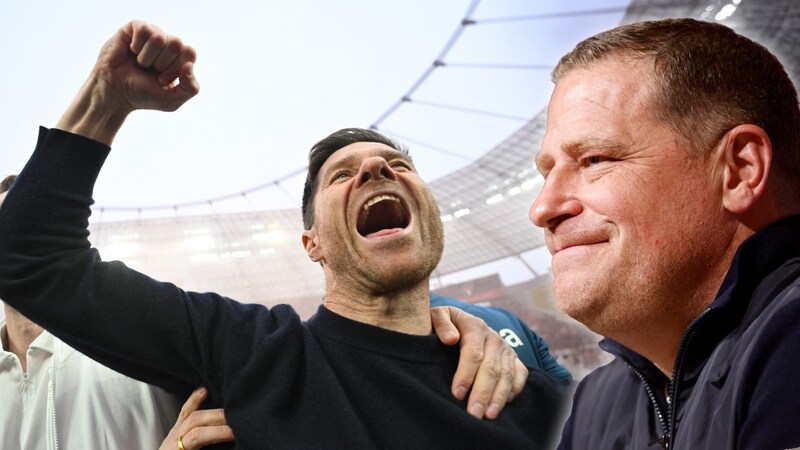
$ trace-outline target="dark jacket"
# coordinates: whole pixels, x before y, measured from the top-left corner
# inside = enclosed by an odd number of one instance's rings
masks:
[[[615,360],[586,377],[579,385],[574,398],[572,414],[565,427],[560,449],[635,449],[666,448],[683,450],[718,449],[786,449],[800,446],[800,216],[782,220],[753,235],[740,246],[715,301],[688,326],[676,358],[668,402],[664,392],[669,379],[646,359],[608,338],[600,343],[603,348],[616,356]]]

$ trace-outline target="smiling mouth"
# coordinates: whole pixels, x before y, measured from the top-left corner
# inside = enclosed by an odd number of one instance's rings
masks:
[[[570,252],[583,251],[594,248],[597,246],[608,243],[606,241],[591,241],[593,242],[577,243],[573,243],[565,245],[562,245],[551,251],[551,255],[555,256],[558,254],[569,250]]]
[[[366,202],[359,212],[357,223],[357,230],[360,235],[368,238],[381,236],[394,233],[406,228],[410,222],[410,215],[405,206],[398,197],[392,195],[382,194],[373,197]]]

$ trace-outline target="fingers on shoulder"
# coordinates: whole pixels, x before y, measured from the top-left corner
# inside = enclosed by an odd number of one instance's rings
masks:
[[[471,314],[465,312],[454,307],[451,313],[453,321],[462,333],[470,332],[473,333],[475,338],[484,339],[486,338],[486,334],[491,330],[484,320]]]
[[[504,348],[494,357],[486,357],[481,363],[469,401],[469,412],[480,418],[485,412],[485,418],[494,419],[498,416],[505,406],[509,402],[522,390],[527,373],[527,369],[519,361],[514,351],[509,348]],[[518,386],[519,382],[523,386]]]
[[[447,345],[454,345],[460,340],[460,334],[452,321],[448,307],[444,306],[431,308],[431,321],[435,332],[442,342]]]

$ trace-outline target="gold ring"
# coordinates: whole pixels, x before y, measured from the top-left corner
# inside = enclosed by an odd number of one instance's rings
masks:
[[[177,444],[178,450],[185,450],[185,448],[182,442],[182,436],[179,436],[177,440]]]

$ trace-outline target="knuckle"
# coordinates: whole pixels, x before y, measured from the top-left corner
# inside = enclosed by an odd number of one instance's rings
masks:
[[[483,386],[478,389],[475,393],[478,400],[482,403],[487,404],[491,398],[493,391],[493,386]]]
[[[195,443],[199,442],[200,438],[200,430],[197,428],[192,428],[187,432],[183,435],[182,440],[184,446],[191,445],[193,446]]]
[[[187,401],[183,406],[180,411],[179,416],[179,421],[183,422],[183,421],[187,420],[196,409],[194,405],[190,405]]]
[[[510,390],[496,390],[493,394],[492,398],[492,402],[503,405],[508,402],[509,397],[511,392]]]
[[[193,430],[197,427],[200,422],[201,418],[200,416],[202,412],[198,411],[192,411],[185,420],[184,423],[186,425]]]
[[[468,358],[469,356],[469,361],[475,364],[480,364],[484,359],[484,352],[482,347],[478,346],[470,346],[469,353]]]
[[[155,37],[156,41],[157,40],[160,45],[165,46],[168,44],[169,40],[170,40],[168,36],[163,34],[159,34],[155,35]]]
[[[497,365],[495,361],[489,360],[483,362],[481,366],[481,370],[488,375],[493,378],[497,378],[500,372],[500,370]]]
[[[195,49],[193,47],[189,46],[184,46],[183,51],[184,56],[187,61],[195,61],[196,59],[197,53]]]
[[[225,426],[221,426],[219,427],[215,427],[214,432],[216,438],[222,440],[231,438],[233,435],[232,431],[229,427]]]
[[[498,333],[492,330],[488,334],[488,339],[493,344],[505,350],[506,349],[513,350],[505,339],[501,337]]]

